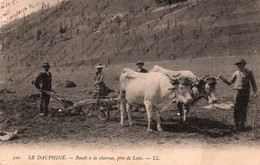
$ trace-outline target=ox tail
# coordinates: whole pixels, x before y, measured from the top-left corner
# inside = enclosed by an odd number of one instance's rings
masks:
[[[124,124],[124,115],[126,111],[126,91],[125,90],[121,90],[120,88],[120,97],[119,95],[120,103],[120,110],[121,122],[120,123],[122,127]]]

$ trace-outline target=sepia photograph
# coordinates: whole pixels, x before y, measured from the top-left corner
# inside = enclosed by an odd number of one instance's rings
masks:
[[[260,165],[260,100],[258,95],[260,80],[260,0],[0,0],[0,165],[83,164],[135,164],[216,165]]]

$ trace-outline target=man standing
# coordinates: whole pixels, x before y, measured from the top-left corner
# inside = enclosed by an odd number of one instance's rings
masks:
[[[52,91],[51,86],[52,88],[51,82],[52,84],[52,76],[50,72],[49,71],[50,66],[49,63],[45,63],[41,66],[44,68],[44,71],[40,73],[39,74],[36,78],[35,82],[35,86],[37,89],[41,89],[47,91]],[[47,93],[43,92],[42,92],[40,100],[40,116],[43,116],[48,115],[48,107],[50,99],[50,97]]]
[[[253,96],[257,98],[257,88],[255,80],[252,71],[249,70],[245,68],[245,66],[247,62],[245,60],[242,59],[234,64],[237,65],[238,69],[232,76],[230,81],[229,81],[222,76],[224,75],[220,75],[220,77],[223,81],[225,83],[229,85],[235,83],[234,86],[235,91],[234,98],[234,112],[235,128],[236,130],[240,130],[245,131],[245,125],[247,113],[247,108],[249,100],[250,92],[250,83],[251,83],[253,90]]]
[[[147,70],[143,68],[144,64],[144,62],[142,61],[138,61],[136,64],[138,68],[137,72],[144,73],[148,73],[148,71]]]

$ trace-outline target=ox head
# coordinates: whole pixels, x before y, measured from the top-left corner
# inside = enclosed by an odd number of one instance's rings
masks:
[[[211,77],[207,75],[202,78],[204,79],[198,80],[198,83],[192,85],[198,90],[199,95],[200,95],[206,99],[209,103],[216,103],[218,100],[215,95],[216,92],[215,91],[216,86],[217,82],[217,80],[220,78]]]
[[[181,77],[177,79],[176,77],[181,76],[179,75],[181,74],[170,77],[170,76],[166,74],[170,80],[170,81],[173,86],[173,88],[168,89],[174,91],[176,96],[179,101],[184,103],[185,104],[191,103],[193,101],[191,93],[191,87],[192,83],[189,79],[185,77]]]

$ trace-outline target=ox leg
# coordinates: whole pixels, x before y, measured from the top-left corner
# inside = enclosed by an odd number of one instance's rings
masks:
[[[124,117],[126,106],[126,100],[125,99],[121,99],[120,102],[120,110],[121,122],[120,123],[122,127],[124,124]]]
[[[187,117],[189,110],[190,106],[189,108],[189,105],[184,105],[183,103],[183,121],[186,122],[187,121]]]
[[[152,120],[153,112],[151,103],[147,101],[144,102],[147,113],[148,121],[148,132],[153,132],[151,128]]]
[[[183,121],[183,103],[182,102],[178,102],[177,105],[180,116],[179,123],[180,121],[180,125]]]
[[[161,126],[161,114],[157,109],[157,129],[159,132],[163,132],[163,130]]]
[[[128,104],[126,106],[126,110],[127,112],[129,125],[132,126],[133,124],[131,113],[132,107],[132,105]]]

